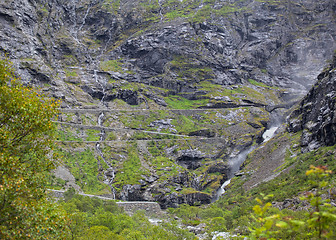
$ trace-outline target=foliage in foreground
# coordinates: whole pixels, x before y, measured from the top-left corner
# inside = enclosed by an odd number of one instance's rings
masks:
[[[323,189],[329,185],[329,176],[332,172],[324,166],[316,167],[312,165],[305,175],[310,176],[310,184],[316,188],[313,191],[307,192],[300,199],[310,202],[310,210],[298,218],[294,218],[293,216],[286,215],[281,211],[275,214],[269,214],[269,212],[272,208],[272,204],[269,202],[263,202],[273,195],[263,196],[263,200],[257,198],[258,204],[253,207],[254,213],[253,217],[258,226],[250,229],[251,232],[250,239],[268,239],[272,240],[281,239],[330,239],[335,237],[333,230],[335,228],[336,216],[336,207],[330,204],[330,199],[321,198],[324,192]]]
[[[36,90],[25,87],[16,78],[8,60],[0,60],[0,239],[60,239],[65,231],[65,213],[57,208],[56,205],[46,199],[45,186],[45,177],[48,172],[55,167],[55,162],[52,157],[53,139],[55,127],[51,120],[57,112],[58,103],[53,100],[40,96]]]
[[[241,187],[243,179],[234,179],[233,184],[221,199],[209,206],[200,208],[184,205],[176,209],[168,209],[171,213],[181,218],[183,223],[189,225],[197,225],[201,223],[207,223],[207,232],[211,234],[215,231],[220,231],[229,232],[252,239],[333,239],[336,235],[336,210],[335,206],[331,201],[335,202],[335,194],[333,194],[335,187],[335,168],[336,164],[334,160],[335,152],[335,147],[323,147],[316,151],[303,154],[295,158],[294,162],[301,162],[293,167],[291,171],[276,178],[269,182],[261,184],[250,191],[244,191]],[[287,199],[300,196],[301,203],[296,206],[292,204],[293,210],[285,208],[281,210],[273,206],[269,201],[281,203]],[[260,198],[261,192],[266,193]],[[220,225],[213,224],[220,221]],[[319,167],[308,166],[313,164]]]
[[[66,192],[65,200],[62,205],[69,215],[70,221],[68,225],[71,233],[70,239],[121,239],[119,240],[130,239],[142,240],[149,239],[169,239],[173,240],[184,239],[195,239],[194,234],[188,232],[188,231],[180,229],[175,223],[163,223],[157,226],[151,224],[147,218],[142,212],[138,212],[132,216],[128,215],[121,210],[114,201],[104,201],[97,198],[91,198],[79,195],[75,195],[70,191]]]

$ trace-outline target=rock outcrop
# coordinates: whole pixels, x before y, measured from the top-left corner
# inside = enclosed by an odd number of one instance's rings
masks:
[[[212,7],[210,3],[202,5],[182,3],[169,6],[169,2],[149,3],[148,9],[139,1],[120,1],[120,6],[109,6],[108,1],[101,0],[93,1],[35,1],[21,0],[1,3],[0,12],[2,30],[1,49],[13,59],[22,77],[26,80],[36,84],[51,83],[66,94],[66,86],[63,82],[71,70],[69,67],[82,67],[81,82],[86,85],[94,80],[93,70],[98,69],[106,73],[105,79],[111,78],[118,81],[123,80],[142,83],[171,90],[191,99],[198,98],[196,83],[205,79],[215,84],[227,85],[240,84],[252,78],[270,85],[293,87],[297,89],[306,89],[321,69],[324,61],[330,57],[334,48],[335,26],[334,14],[336,7],[334,0],[320,2],[309,0],[301,4],[294,1],[269,3],[256,1],[230,2],[216,2]],[[139,104],[136,94],[127,91],[119,92],[119,97],[131,104]],[[184,11],[194,12],[194,17],[180,16],[170,17],[169,13],[173,11]],[[163,15],[161,20],[157,18],[159,9]],[[68,93],[64,99],[70,101]],[[213,14],[208,8],[213,7]]]
[[[312,150],[317,148],[320,146],[331,146],[336,144],[336,117],[335,113],[336,97],[336,55],[335,55],[330,66],[323,71],[318,77],[318,81],[309,92],[305,98],[301,101],[300,105],[291,115],[288,120],[288,130],[291,132],[295,132],[302,131],[301,144],[306,150]]]

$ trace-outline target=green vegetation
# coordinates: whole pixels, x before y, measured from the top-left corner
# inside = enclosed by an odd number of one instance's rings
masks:
[[[158,177],[157,183],[167,182],[168,191],[180,196],[198,192],[196,188],[209,194],[219,187],[224,177],[219,173],[209,173],[211,165],[217,163],[215,148],[208,148],[213,142],[192,141],[176,136],[153,134],[147,131],[157,131],[174,134],[197,135],[199,130],[212,130],[218,145],[223,144],[220,158],[226,158],[235,143],[242,146],[252,141],[261,133],[269,114],[264,109],[255,107],[247,108],[239,107],[244,101],[262,104],[279,102],[278,90],[250,78],[247,85],[226,86],[214,84],[216,68],[203,66],[208,57],[176,56],[167,66],[164,73],[148,78],[147,84],[161,84],[173,88],[180,85],[182,94],[134,82],[130,75],[124,80],[110,80],[107,88],[112,97],[120,88],[136,91],[142,104],[133,108],[120,100],[111,101],[102,110],[101,105],[87,111],[62,114],[63,121],[79,124],[60,125],[56,131],[52,121],[57,105],[54,101],[38,96],[35,90],[25,88],[18,84],[5,61],[0,63],[0,201],[0,239],[7,239],[174,239],[195,239],[194,235],[183,230],[174,221],[156,226],[151,225],[142,213],[129,216],[122,212],[113,201],[106,202],[75,195],[71,190],[65,194],[65,201],[57,205],[48,201],[45,194],[47,178],[50,187],[61,189],[69,183],[46,173],[56,166],[54,159],[61,159],[85,193],[110,194],[108,186],[103,183],[105,171],[108,167],[92,143],[84,144],[83,141],[98,141],[101,137],[98,128],[80,128],[80,124],[97,126],[98,111],[107,111],[103,126],[112,128],[106,132],[105,141],[120,139],[126,142],[101,143],[102,151],[115,168],[116,174],[113,184],[119,195],[123,186],[130,184],[137,184],[148,175]],[[261,184],[249,191],[243,189],[243,184],[248,175],[233,179],[230,188],[220,200],[208,206],[197,207],[184,205],[176,209],[169,209],[170,213],[180,217],[182,224],[194,225],[205,223],[210,240],[214,231],[227,231],[254,239],[333,239],[335,229],[335,208],[329,203],[329,198],[335,198],[332,193],[335,183],[335,177],[327,168],[335,172],[335,147],[325,147],[310,153],[301,154],[299,149],[293,147],[287,151],[286,162],[274,171],[288,170],[276,179]],[[162,0],[125,1],[131,9],[128,16],[132,17],[130,28],[121,34],[117,31],[111,40],[116,48],[130,36],[137,36],[149,32],[149,22],[163,22],[160,26],[169,25],[165,21],[183,20],[195,23],[206,22],[214,27],[214,18],[230,19],[230,14],[240,14],[246,10],[237,6],[243,1],[193,0]],[[90,103],[81,104],[89,98],[77,79],[79,71],[65,70],[66,77],[78,86],[68,85],[65,90],[75,94],[62,106],[77,104],[83,108],[100,101],[90,97]],[[176,159],[181,150],[199,148],[210,157],[201,161],[204,165],[195,170],[189,170],[179,165]],[[309,209],[292,211],[273,208],[268,201],[279,201],[298,196],[311,204]],[[121,59],[101,62],[100,69],[106,71],[134,74]],[[93,36],[80,39],[97,58],[101,51],[110,50],[111,43],[90,39]],[[120,0],[103,0],[103,6],[121,20]],[[63,33],[56,45],[63,43],[72,50],[78,47],[73,35]],[[195,48],[204,48],[198,29],[204,27],[200,24],[192,24],[199,37],[191,36]],[[64,65],[78,65],[78,55],[64,55]],[[181,183],[171,184],[174,178],[180,177],[182,172],[187,184],[180,190]],[[70,144],[60,143],[56,149],[52,143],[54,136],[60,141],[78,141]],[[231,107],[230,109],[212,109],[201,112],[198,107]],[[121,106],[135,111],[111,111],[116,106]],[[32,64],[35,60],[27,58],[23,64]],[[114,128],[124,128],[122,133],[116,134]],[[258,1],[273,4],[282,3],[279,1]],[[269,151],[275,151],[279,145],[273,144]],[[169,106],[165,106],[157,98],[163,98]],[[100,4],[89,4],[93,11]],[[155,120],[168,121],[160,126]],[[153,139],[146,145],[148,141],[132,141],[141,139]],[[141,106],[145,106],[152,110],[141,111]],[[261,73],[267,74],[267,69],[259,69]],[[189,111],[174,111],[170,109],[186,109]],[[197,187],[192,184],[197,175]],[[102,44],[106,44],[106,48],[97,49]],[[256,199],[261,191],[266,194]],[[81,8],[79,13],[84,14],[86,9]],[[165,153],[168,147],[172,154]],[[50,11],[42,8],[44,14]],[[312,167],[307,171],[312,164],[319,167]]]
[[[0,59],[0,177],[0,200],[1,204],[0,213],[0,239],[62,239],[66,231],[65,227],[66,219],[64,212],[58,209],[56,204],[47,200],[46,192],[46,177],[49,171],[55,168],[57,164],[56,157],[53,153],[54,144],[53,143],[56,127],[52,120],[56,116],[59,103],[40,95],[40,93],[35,89],[24,87],[15,76],[14,71],[11,67],[11,63],[6,59]]]
[[[102,7],[107,10],[114,14],[117,14],[118,11],[120,6],[120,0],[104,0]]]
[[[239,8],[236,3],[231,4],[221,2],[222,8],[214,7],[220,1],[212,0],[203,1],[199,0],[186,0],[182,1],[174,0],[163,1],[160,6],[157,1],[150,1],[148,0],[143,2],[141,5],[145,11],[145,19],[148,21],[153,21],[155,22],[161,20],[155,15],[160,7],[164,17],[164,21],[170,21],[174,20],[178,18],[183,18],[188,19],[193,22],[202,22],[207,19],[211,18],[211,16],[223,17],[233,13],[244,11],[246,9]],[[199,8],[202,3],[203,7]]]
[[[176,127],[178,132],[183,134],[187,134],[192,131],[198,130],[200,126],[199,126],[189,117],[181,115],[178,119],[174,119],[173,123]]]
[[[65,126],[56,130],[56,139],[59,141],[82,141],[82,139],[76,136],[75,135],[72,128],[68,126]]]
[[[264,110],[257,108],[236,108],[234,109],[218,109],[201,111],[155,110],[139,110],[131,111],[106,112],[104,120],[104,126],[114,128],[130,128],[129,131],[106,132],[105,141],[115,140],[118,133],[118,141],[111,143],[104,143],[103,151],[104,155],[111,163],[117,171],[116,177],[114,181],[114,186],[118,193],[125,184],[138,184],[139,180],[143,179],[143,175],[148,175],[148,170],[155,169],[158,178],[158,182],[169,181],[175,176],[182,172],[189,174],[191,179],[194,174],[202,177],[200,181],[202,192],[210,194],[219,187],[222,176],[217,173],[208,173],[209,164],[214,164],[211,159],[204,159],[203,166],[194,170],[188,170],[177,163],[176,158],[163,154],[167,148],[174,147],[174,154],[181,150],[200,147],[199,141],[191,140],[195,137],[187,137],[183,140],[178,136],[152,133],[158,131],[162,133],[188,135],[193,132],[204,129],[211,129],[214,135],[221,136],[225,139],[243,145],[250,141],[252,136],[262,129],[256,129],[243,122],[247,121],[261,125],[260,121],[267,121],[269,114]],[[87,177],[84,168],[87,164],[76,163],[79,157],[73,153],[69,154],[71,149],[79,149],[73,152],[81,152],[92,143],[83,143],[87,140],[99,140],[99,131],[91,129],[79,129],[75,126],[63,125],[60,131],[60,136],[64,130],[63,140],[78,140],[77,146],[75,143],[65,147],[67,154],[63,154],[63,158],[71,172],[75,172],[76,183],[82,187],[87,178],[95,179],[97,189],[86,187],[82,190],[96,193],[105,191],[98,182],[102,184],[102,169],[96,160],[88,165],[96,166],[100,170],[96,172],[92,171]],[[98,112],[80,112],[73,113],[63,113],[60,118],[67,121],[74,122],[80,120],[96,126]],[[205,105],[208,100],[189,100],[173,95],[173,99],[176,99],[176,108],[180,109],[187,108],[195,108]],[[156,140],[160,139],[163,141],[144,142],[145,148],[137,146],[129,147],[133,140]],[[241,130],[240,137],[235,136],[236,132],[232,133],[227,130],[230,126],[238,123]],[[202,146],[203,151],[213,155],[214,146],[210,143],[206,143]],[[51,179],[54,184],[54,188],[60,188],[62,181]],[[157,120],[169,123],[166,125],[160,125]],[[96,152],[95,158],[104,164]],[[182,193],[172,187],[171,192]],[[91,151],[95,152],[94,147],[90,146]],[[142,129],[143,131],[130,129]],[[211,84],[207,85],[211,89]]]
[[[171,177],[178,174],[179,172],[184,171],[183,167],[179,166],[174,159],[169,158],[166,156],[162,154],[162,153],[166,147],[170,147],[174,146],[174,142],[169,141],[165,142],[156,142],[152,141],[148,143],[148,150],[152,156],[151,165],[157,169],[157,173],[160,177],[160,181],[162,181],[166,180]],[[166,170],[169,169],[169,171]]]
[[[62,204],[62,207],[67,211],[70,220],[68,226],[70,230],[71,234],[68,238],[65,235],[64,239],[106,239],[129,240],[127,239],[147,240],[164,239],[179,240],[181,239],[192,240],[196,239],[195,235],[185,230],[180,229],[173,220],[172,223],[164,222],[157,226],[151,224],[148,220],[144,213],[140,211],[131,216],[128,215],[121,210],[114,201],[105,201],[95,198],[90,198],[78,195],[75,195],[73,190],[69,190],[65,195],[65,200]]]
[[[104,140],[109,141],[113,141],[117,139],[117,137],[114,132],[107,132],[106,135],[106,139]]]
[[[276,239],[279,237],[289,239],[330,239],[336,237],[332,229],[335,229],[336,215],[336,208],[329,203],[331,199],[322,199],[322,194],[325,194],[325,188],[330,184],[329,179],[331,173],[333,173],[324,166],[315,167],[311,165],[310,170],[306,170],[306,174],[309,178],[310,185],[315,187],[314,191],[306,192],[301,198],[301,199],[309,202],[311,207],[307,213],[299,217],[295,217],[288,215],[282,211],[275,209],[272,209],[272,204],[269,202],[265,203],[257,197],[258,204],[253,207],[254,213],[253,218],[259,224],[253,228],[249,228],[251,232],[250,239],[258,239],[262,238],[271,239]],[[272,194],[262,198],[267,201],[269,197],[273,196]],[[273,210],[273,214],[269,214]]]
[[[334,160],[335,152],[335,146],[331,147],[323,147],[318,150],[300,155],[288,160],[293,166],[288,173],[284,173],[278,177],[268,182],[260,184],[256,187],[248,191],[244,191],[242,185],[244,182],[244,178],[234,178],[231,182],[230,187],[225,194],[216,202],[210,206],[198,208],[184,205],[176,209],[169,209],[171,213],[181,218],[183,222],[188,223],[196,222],[209,224],[214,219],[219,218],[225,225],[226,231],[241,235],[249,236],[249,239],[331,239],[335,237],[336,223],[336,208],[329,203],[330,198],[335,199],[334,195],[328,194],[335,186],[336,177],[334,173],[336,169],[336,165]],[[300,197],[301,201],[305,201],[309,202],[311,207],[306,211],[304,202],[299,205],[291,205],[298,208],[294,211],[289,209],[280,210],[270,206],[269,199],[273,202],[280,202],[293,197]],[[311,167],[312,164],[320,167]],[[260,198],[260,192],[264,194]]]
[[[178,7],[177,8],[171,11],[169,11],[165,14],[165,18],[168,20],[173,20],[179,18],[189,18],[193,16],[194,15],[194,11],[189,7],[185,8],[179,6],[179,4],[182,4],[179,1],[175,1],[174,5]],[[166,4],[163,5],[164,8],[165,6],[166,5],[171,5],[171,1],[167,1]]]
[[[174,95],[170,95],[172,96],[166,97],[164,99],[166,103],[167,103],[169,108],[174,109],[193,109],[202,106],[206,105],[209,101],[208,99],[192,100],[189,100],[184,98],[180,96]]]
[[[121,60],[107,60],[109,61],[105,61],[100,63],[100,67],[102,71],[107,71],[120,72],[124,72],[122,68],[122,62],[119,61]]]
[[[230,98],[228,99],[235,103],[239,103],[242,98],[247,99],[253,102],[259,103],[266,104],[266,100],[267,100],[265,96],[268,96],[268,99],[272,99],[274,101],[279,101],[277,94],[277,89],[273,89],[267,85],[263,84],[249,78],[249,82],[254,85],[259,86],[264,88],[262,93],[248,86],[244,85],[239,85],[232,87],[228,87],[220,85],[214,84],[208,81],[204,81],[200,82],[197,86],[198,86],[200,91],[202,90],[208,92],[203,96],[208,98],[221,97],[225,96]],[[216,102],[215,99],[211,101]]]
[[[191,81],[191,79],[194,83],[194,81],[199,82],[201,78],[204,81],[209,80],[214,78],[213,71],[212,69],[208,67],[201,67],[197,59],[190,59],[180,56],[176,56],[170,63],[170,70],[176,72],[179,78],[184,80]]]
[[[98,170],[101,169],[107,169],[106,165],[102,159],[98,159],[94,154],[93,149],[87,148],[88,149],[76,151],[72,150],[67,151],[64,149],[59,149],[58,153],[64,162],[64,164],[68,167],[75,178],[77,184],[81,187],[83,191],[87,193],[96,194],[107,193],[107,185],[103,184],[104,176],[103,178],[103,173]]]
[[[74,65],[78,64],[78,61],[76,57],[72,55],[63,55],[65,65],[72,66],[76,66]],[[65,36],[65,38],[68,38],[68,36]]]
[[[99,141],[100,137],[100,131],[98,130],[92,129],[88,129],[87,131],[86,129],[87,136],[86,141]]]
[[[143,168],[141,164],[139,156],[135,145],[132,146],[130,146],[127,150],[128,153],[127,160],[123,162],[122,170],[123,171],[116,175],[113,186],[114,185],[117,190],[122,190],[121,189],[124,185],[131,184],[138,184],[138,182],[142,177],[140,176],[146,174],[146,172]]]
[[[249,83],[251,83],[253,85],[263,87],[265,88],[270,87],[265,84],[261,82],[255,81],[257,80],[249,79],[248,78]]]
[[[77,77],[78,76],[77,72],[68,70],[65,70],[66,77]]]

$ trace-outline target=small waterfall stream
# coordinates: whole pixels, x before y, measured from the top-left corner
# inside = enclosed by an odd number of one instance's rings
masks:
[[[109,31],[109,38],[107,42],[100,52],[100,54],[93,59],[91,51],[81,41],[80,37],[80,33],[84,27],[90,12],[97,3],[97,0],[90,0],[87,8],[82,19],[79,18],[77,11],[78,0],[69,0],[70,21],[71,21],[73,25],[71,29],[71,35],[83,50],[88,61],[87,69],[92,69],[92,66],[94,66],[93,74],[94,80],[102,92],[102,96],[100,100],[100,104],[103,108],[99,115],[97,119],[97,125],[102,128],[105,115],[104,112],[104,108],[107,108],[107,102],[105,101],[106,95],[106,81],[99,78],[98,73],[99,60],[107,50],[108,45],[112,39],[112,35]],[[111,192],[114,200],[116,192],[112,184],[114,180],[115,176],[115,171],[112,165],[104,156],[101,146],[106,134],[104,128],[100,132],[99,142],[98,140],[95,147],[98,154],[108,167],[104,172],[104,183],[110,186]],[[100,165],[100,162],[97,163]]]
[[[226,180],[216,192],[212,200],[212,202],[213,202],[217,201],[220,197],[222,195],[225,193],[225,187],[230,184],[231,180],[240,169],[240,167],[244,162],[246,159],[248,154],[258,147],[259,146],[253,145],[251,145],[243,150],[236,156],[232,158],[229,159],[228,163],[229,167],[228,180]],[[279,127],[281,122],[277,121],[274,125],[272,125],[263,133],[262,138],[263,136],[263,141],[260,145],[268,141],[274,136],[276,131]]]
[[[164,18],[164,16],[162,12],[162,2],[163,1],[159,0],[158,3],[160,7],[159,11],[160,17],[160,21],[162,22]]]
[[[101,149],[101,144],[104,140],[106,134],[104,129],[102,129],[100,133],[100,138],[99,140],[96,144],[96,150],[101,158],[105,163],[108,167],[108,169],[104,171],[104,183],[110,186],[110,187],[112,194],[114,200],[115,198],[115,190],[112,184],[114,180],[115,176],[115,171],[112,165],[109,161],[107,161]],[[102,106],[106,107],[106,104],[104,100],[105,98],[106,92],[105,85],[99,81],[98,75],[97,74],[97,70],[94,70],[94,77],[97,84],[102,88],[103,94],[101,101]],[[97,121],[97,123],[99,127],[103,127],[103,122],[105,115],[103,110],[99,115]]]
[[[95,3],[95,1],[91,2],[90,3],[85,14],[83,18],[82,23],[79,28],[78,27],[77,33],[78,35],[78,31],[82,31],[80,30],[82,29],[86,22],[87,17],[91,9]]]

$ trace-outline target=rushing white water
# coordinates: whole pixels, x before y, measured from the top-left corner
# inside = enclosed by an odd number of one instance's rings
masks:
[[[83,18],[82,23],[78,29],[77,33],[78,35],[78,31],[82,31],[81,30],[85,24],[86,22],[87,17],[92,7],[92,5],[91,3],[88,7],[86,12]]]
[[[163,220],[155,218],[148,218],[149,222],[154,225],[158,225],[163,222]]]
[[[221,186],[217,191],[212,200],[212,202],[217,201],[221,195],[225,194],[225,187],[230,184],[231,180],[240,169],[241,165],[243,164],[246,159],[248,154],[252,152],[257,146],[255,146],[251,145],[251,146],[247,148],[240,152],[237,156],[232,158],[228,160],[229,170],[230,168],[227,178],[228,180],[224,182]],[[279,127],[280,124],[271,127],[265,131],[262,137],[264,138],[263,143],[268,141],[274,136],[276,131]]]
[[[229,159],[228,163],[229,163],[230,168],[229,179],[230,179],[240,170],[240,166],[243,164],[246,159],[248,154],[254,150],[257,147],[252,145],[239,153],[236,157]]]
[[[238,171],[239,171],[240,167],[246,159],[248,154],[256,148],[256,146],[251,146],[242,151],[236,156],[230,159],[229,159],[228,163],[229,167],[229,170],[227,178],[228,180],[224,182],[221,186],[217,191],[212,200],[212,202],[217,201],[221,195],[223,195],[225,192],[225,187],[230,184],[231,180]]]
[[[100,86],[102,90],[103,96],[101,100],[101,104],[104,105],[106,105],[105,100],[104,102],[105,98],[106,92],[105,84],[101,83],[99,80],[99,78],[97,72],[99,71],[95,70],[93,71],[94,73],[94,78],[96,83]]]
[[[262,136],[264,140],[263,141],[263,142],[267,142],[269,140],[273,137],[275,133],[278,128],[278,126],[273,126],[266,130]]]
[[[162,6],[161,2],[163,2],[159,0],[158,3],[160,7],[159,11],[160,17],[160,21],[162,22],[164,18],[164,16],[162,12]]]
[[[216,193],[213,198],[212,201],[213,202],[217,201],[221,195],[223,195],[225,192],[225,187],[230,184],[231,180],[231,178],[229,179],[222,184],[220,188],[217,189]]]

